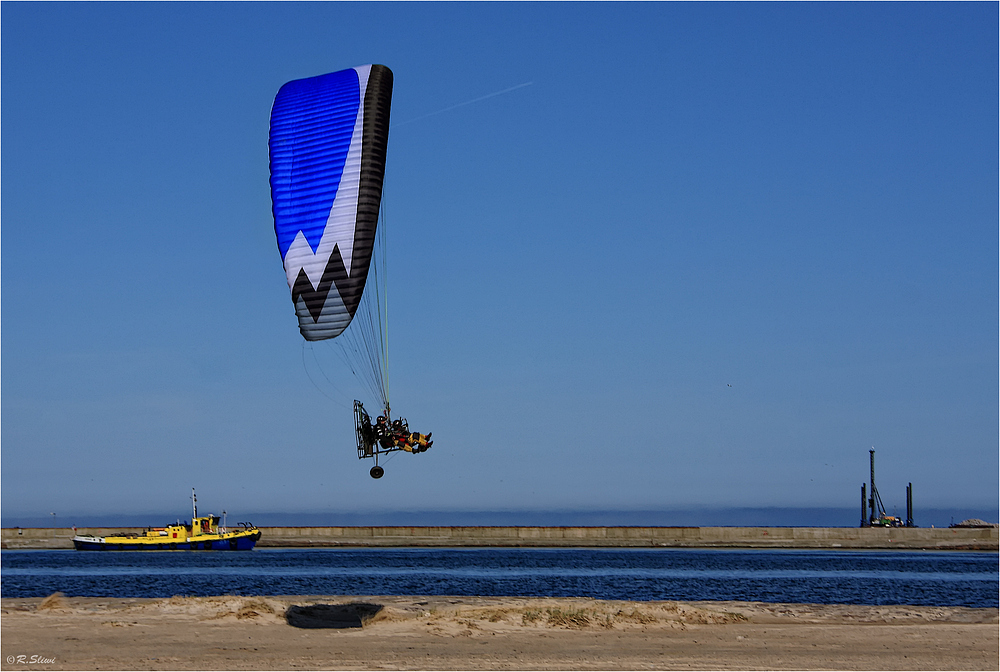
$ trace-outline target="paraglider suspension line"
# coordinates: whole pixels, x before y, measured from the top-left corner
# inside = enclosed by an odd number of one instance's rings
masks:
[[[375,249],[370,270],[370,276],[352,323],[334,343],[340,346],[340,353],[344,362],[370,395],[378,400],[381,406],[388,409],[389,405],[388,384],[388,338],[385,221],[384,211],[380,211],[381,225],[377,228]]]

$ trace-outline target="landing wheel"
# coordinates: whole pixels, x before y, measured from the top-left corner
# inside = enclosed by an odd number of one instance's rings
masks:
[[[376,465],[370,469],[370,474],[372,478],[377,479],[381,478],[384,474],[384,469],[381,467]]]

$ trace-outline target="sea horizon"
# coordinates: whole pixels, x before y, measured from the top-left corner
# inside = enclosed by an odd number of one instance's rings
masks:
[[[234,525],[241,521],[251,522],[260,527],[447,526],[648,527],[858,527],[861,521],[861,509],[825,507],[728,507],[720,508],[613,510],[495,510],[473,511],[438,510],[415,511],[267,512],[227,513],[227,524]],[[191,514],[178,516],[178,512],[147,512],[136,513],[102,513],[39,515],[8,515],[0,517],[0,525],[4,528],[132,527],[160,526],[178,520],[187,520]],[[970,519],[978,519],[995,524],[1000,518],[1000,510],[976,507],[917,509],[913,512],[916,527],[945,527]],[[905,511],[887,512],[905,519]],[[205,511],[201,514],[222,515],[221,511]]]

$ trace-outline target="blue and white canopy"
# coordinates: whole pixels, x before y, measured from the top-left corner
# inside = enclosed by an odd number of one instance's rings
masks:
[[[368,65],[286,83],[277,93],[271,112],[269,143],[271,196],[276,236],[303,337],[310,341],[332,338],[344,331],[352,320],[360,302],[369,272],[382,194],[393,78],[391,70],[383,65]]]

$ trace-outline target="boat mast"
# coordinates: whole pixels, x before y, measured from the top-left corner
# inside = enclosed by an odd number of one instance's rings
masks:
[[[192,525],[194,520],[198,516],[197,509],[197,500],[195,492],[195,488],[192,488],[192,492],[193,510]]]

